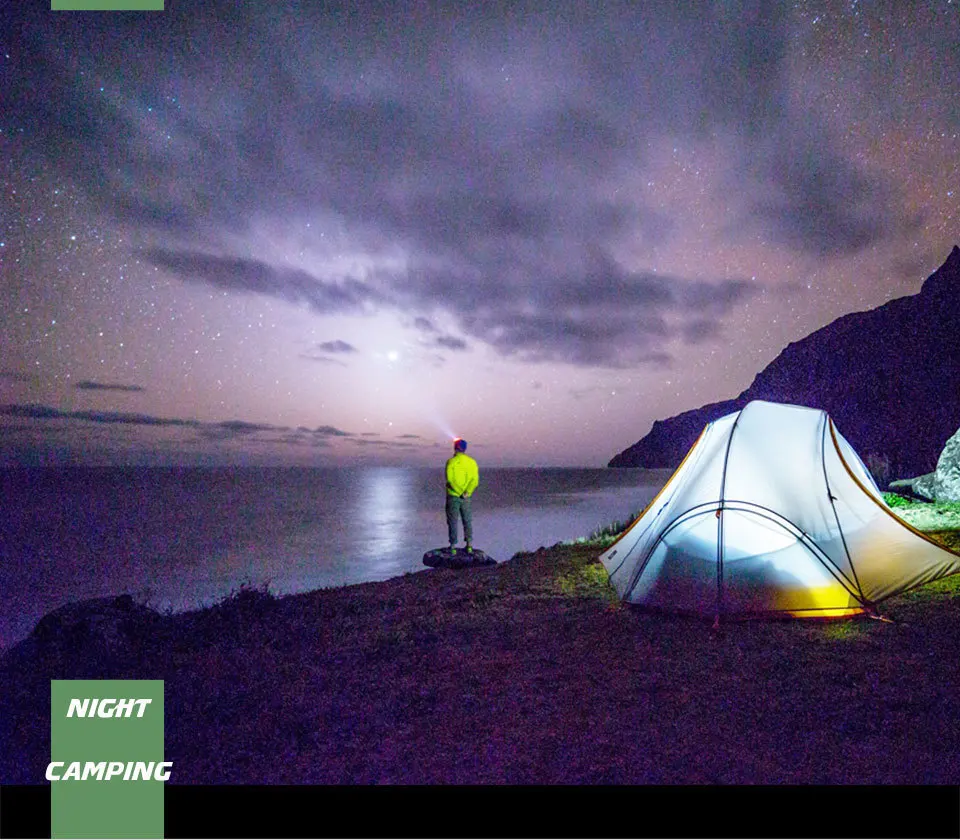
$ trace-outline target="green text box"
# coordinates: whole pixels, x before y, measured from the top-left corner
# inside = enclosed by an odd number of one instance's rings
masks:
[[[52,680],[51,685],[51,762],[64,762],[52,772],[62,776],[75,761],[82,767],[101,762],[153,762],[155,767],[163,761],[164,731],[163,680]],[[122,775],[97,781],[92,770],[87,780],[65,779],[51,781],[51,838],[162,838],[164,825],[164,782],[155,778],[123,780]],[[112,717],[89,716],[93,703],[86,705],[86,716],[78,716],[75,704],[73,716],[67,717],[72,701],[94,700],[150,699],[150,704],[141,703],[131,708],[130,716]],[[102,706],[109,711],[109,703]]]
[[[51,9],[61,11],[75,10],[100,11],[164,11],[164,0],[51,0]]]

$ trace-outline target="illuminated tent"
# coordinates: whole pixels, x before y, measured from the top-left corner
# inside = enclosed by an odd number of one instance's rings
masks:
[[[924,536],[892,513],[860,458],[822,410],[754,400],[739,411],[709,423],[665,486],[624,534],[600,557],[621,599],[652,608],[714,616],[786,615],[799,616],[844,616],[873,611],[874,605],[889,597],[960,570],[960,557]]]

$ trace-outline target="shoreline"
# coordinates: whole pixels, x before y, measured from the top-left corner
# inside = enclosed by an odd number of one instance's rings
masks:
[[[26,638],[40,619],[70,602],[127,593],[158,610],[189,611],[214,604],[242,586],[267,584],[276,595],[389,578],[419,569],[422,552],[447,541],[441,495],[435,494],[436,470],[275,470],[266,475],[260,470],[107,470],[35,471],[32,478],[10,478],[6,486],[13,501],[5,523],[6,570],[0,569],[0,650],[6,650]],[[516,553],[588,533],[611,517],[625,515],[654,493],[659,474],[645,471],[563,470],[489,469],[477,511],[479,545],[500,562]]]

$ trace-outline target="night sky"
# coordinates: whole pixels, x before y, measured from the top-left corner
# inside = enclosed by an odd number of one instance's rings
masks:
[[[960,1],[919,2],[353,3],[167,0],[164,13],[51,12],[48,1],[16,0],[0,7],[0,463],[437,464],[447,456],[451,434],[465,436],[481,465],[600,465],[645,434],[654,420],[739,393],[786,346],[843,314],[916,292],[960,238]]]

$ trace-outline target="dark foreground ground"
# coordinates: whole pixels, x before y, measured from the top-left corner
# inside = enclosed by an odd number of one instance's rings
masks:
[[[708,621],[645,614],[617,604],[593,545],[555,546],[493,567],[466,571],[428,570],[393,580],[281,598],[246,590],[203,612],[163,617],[123,600],[105,609],[113,618],[93,621],[77,613],[47,620],[0,663],[0,783],[41,783],[49,754],[49,679],[144,678],[165,680],[166,759],[174,762],[173,782],[181,784],[370,783],[847,783],[960,784],[960,575],[885,603],[889,623],[868,619],[739,623],[712,630]],[[940,535],[960,547],[957,533]]]

